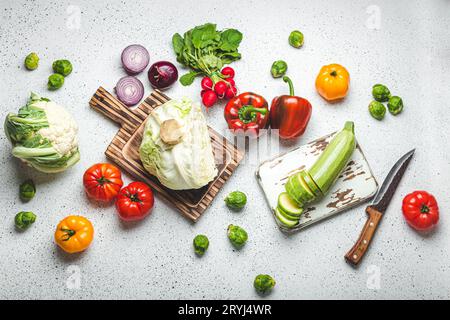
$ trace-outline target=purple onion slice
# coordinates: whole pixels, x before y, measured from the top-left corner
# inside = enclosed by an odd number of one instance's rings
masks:
[[[144,95],[144,86],[140,80],[133,76],[125,76],[120,79],[116,85],[115,90],[117,96],[119,100],[123,103],[128,106],[133,106],[140,102]]]
[[[122,64],[125,70],[130,74],[137,74],[141,72],[148,66],[150,59],[149,53],[143,46],[136,44],[130,45],[125,48],[122,53],[121,58]]]

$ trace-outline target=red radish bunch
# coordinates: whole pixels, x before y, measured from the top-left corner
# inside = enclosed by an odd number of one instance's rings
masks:
[[[219,99],[224,99],[229,100],[237,95],[237,89],[235,85],[234,77],[235,73],[231,67],[224,67],[219,74],[215,73],[210,77],[204,77],[201,82],[202,89],[201,94],[203,104],[208,108],[213,106]]]

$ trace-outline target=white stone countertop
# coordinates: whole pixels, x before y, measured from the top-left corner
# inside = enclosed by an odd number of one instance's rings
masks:
[[[0,108],[2,117],[23,105],[32,90],[67,107],[79,123],[81,160],[73,169],[57,175],[41,174],[21,164],[10,153],[10,145],[3,132],[3,119],[0,137],[0,298],[7,299],[134,299],[216,299],[260,299],[253,288],[253,278],[260,273],[273,274],[277,284],[269,299],[395,299],[450,298],[450,199],[449,195],[450,167],[449,145],[450,95],[448,76],[450,69],[450,2],[446,0],[422,1],[355,0],[339,1],[210,1],[139,1],[12,1],[0,0]],[[93,163],[106,161],[104,151],[118,129],[116,125],[89,107],[88,101],[100,85],[111,91],[117,80],[125,74],[120,63],[120,52],[128,44],[139,43],[148,48],[152,62],[163,60],[175,61],[170,38],[204,22],[216,22],[219,28],[237,28],[245,34],[240,49],[243,59],[232,64],[240,90],[259,92],[269,100],[288,91],[283,81],[272,79],[269,71],[273,60],[286,60],[297,94],[309,99],[313,106],[313,114],[306,133],[297,141],[281,148],[285,151],[336,130],[347,120],[355,121],[357,137],[377,179],[381,182],[395,161],[408,150],[416,147],[416,153],[397,191],[361,266],[355,269],[346,264],[343,257],[356,240],[366,219],[363,206],[352,209],[290,236],[281,233],[274,222],[254,175],[257,164],[271,156],[253,157],[238,168],[203,217],[193,225],[157,196],[152,215],[140,223],[131,226],[120,223],[114,207],[96,207],[87,200],[82,185],[82,173]],[[427,236],[418,234],[407,225],[401,213],[401,201],[407,193],[422,189],[434,194],[440,205],[441,220],[437,229]],[[61,219],[71,214],[85,215],[93,222],[96,232],[92,245],[85,253],[68,256],[53,244],[53,230]],[[351,88],[346,100],[332,105],[327,103],[315,92],[314,81],[321,66],[335,62],[346,66],[351,75]],[[405,101],[404,112],[396,117],[389,114],[379,123],[366,111],[371,98],[371,86],[382,82]],[[73,62],[74,70],[61,90],[48,92],[46,85],[52,61],[65,57]],[[225,234],[229,223],[242,225],[249,232],[249,241],[241,251],[233,249]],[[227,193],[237,189],[247,192],[249,201],[243,213],[233,213],[222,202]],[[39,218],[25,233],[14,229],[14,215],[21,210],[32,210]],[[26,205],[19,200],[18,187],[25,178],[32,178],[37,184],[37,196]],[[172,97],[186,96],[199,99],[200,79],[188,88],[177,84],[165,93]],[[198,232],[210,236],[210,246],[206,255],[200,259],[193,253],[192,240]],[[206,121],[217,130],[225,130],[222,103],[209,110]],[[305,45],[298,50],[288,46],[287,37],[294,28],[305,34]],[[23,68],[23,59],[32,50],[41,57],[39,68],[31,73]],[[144,73],[138,76],[143,81],[147,96],[152,91]],[[126,184],[133,179],[125,174]]]

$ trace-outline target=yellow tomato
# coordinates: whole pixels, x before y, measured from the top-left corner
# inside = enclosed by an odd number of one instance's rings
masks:
[[[94,234],[94,230],[93,226],[89,220],[84,217],[80,216],[68,216],[61,221],[58,225],[56,229],[54,237],[57,244],[60,247],[65,251],[69,253],[73,253],[80,252],[84,250],[89,246],[93,239]]]
[[[321,96],[326,100],[331,101],[344,98],[347,94],[349,88],[350,78],[349,72],[346,69],[346,68],[338,64],[331,64],[322,67],[316,79],[316,89]]]

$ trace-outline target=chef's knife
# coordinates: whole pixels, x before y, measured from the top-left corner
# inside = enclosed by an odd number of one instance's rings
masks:
[[[367,250],[374,235],[377,227],[391,200],[396,189],[409,163],[413,156],[415,149],[413,149],[400,158],[390,171],[384,181],[381,187],[375,197],[371,205],[366,208],[366,212],[368,217],[363,229],[357,241],[350,251],[344,256],[347,262],[355,266],[359,264]]]

